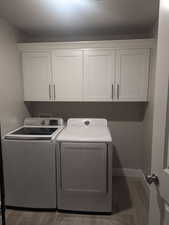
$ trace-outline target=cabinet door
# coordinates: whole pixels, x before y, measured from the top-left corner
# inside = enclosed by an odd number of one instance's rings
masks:
[[[147,101],[148,90],[149,70],[149,49],[131,49],[129,50],[120,50],[118,51],[117,64],[117,77],[116,81],[117,93],[117,100],[124,101]]]
[[[111,50],[104,49],[102,50],[86,50],[84,56],[84,99],[87,101],[112,101],[114,96],[113,97],[114,93],[113,87],[114,89],[115,71],[115,51]]]
[[[54,91],[54,97],[56,101],[81,101],[82,99],[82,90],[83,70],[83,51],[81,50],[55,50],[52,55],[53,71]]]
[[[23,69],[24,89],[24,100],[27,101],[48,101],[52,99],[51,86],[51,64],[50,55],[47,53],[42,53],[33,52],[29,53],[23,53],[23,58],[22,56],[23,64]]]

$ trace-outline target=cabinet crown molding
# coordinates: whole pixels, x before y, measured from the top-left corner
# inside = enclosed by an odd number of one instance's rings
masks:
[[[18,43],[17,45],[20,51],[24,52],[27,51],[36,51],[34,50],[43,51],[48,51],[54,49],[75,49],[101,48],[105,48],[122,49],[127,48],[125,49],[138,48],[154,48],[156,44],[156,40],[154,39],[131,39],[127,40],[116,40],[96,41],[89,41],[69,42],[45,42],[25,43]]]

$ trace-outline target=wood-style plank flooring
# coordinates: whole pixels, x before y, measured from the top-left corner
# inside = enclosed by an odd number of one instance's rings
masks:
[[[147,225],[148,202],[145,195],[143,187],[140,180],[132,178],[128,179],[121,177],[113,177],[113,211],[112,215],[102,215],[78,214],[55,212],[41,212],[29,211],[11,210],[7,210],[7,225]]]

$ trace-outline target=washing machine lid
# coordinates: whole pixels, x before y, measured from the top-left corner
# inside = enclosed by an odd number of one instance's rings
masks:
[[[66,142],[111,142],[112,140],[111,134],[108,127],[106,119],[102,119],[82,118],[78,118],[76,119],[69,119],[67,123],[67,127],[58,135],[57,140],[57,141]]]
[[[13,135],[50,135],[58,129],[59,128],[45,127],[22,127],[17,130],[11,133]]]
[[[12,131],[5,135],[5,139],[20,140],[53,140],[63,128],[63,126],[62,119],[54,118],[26,118],[24,122],[24,126],[18,128]]]
[[[57,126],[59,127],[31,127],[23,126],[5,135],[5,139],[18,140],[50,140],[54,139],[63,128],[64,127]]]

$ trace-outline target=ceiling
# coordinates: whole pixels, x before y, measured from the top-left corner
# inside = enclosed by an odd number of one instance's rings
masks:
[[[152,27],[158,16],[158,0],[0,0],[0,15],[20,30],[30,35],[36,35],[45,36],[56,35],[60,36],[69,35],[81,35],[85,34],[98,35],[123,34],[128,33],[143,33]]]

